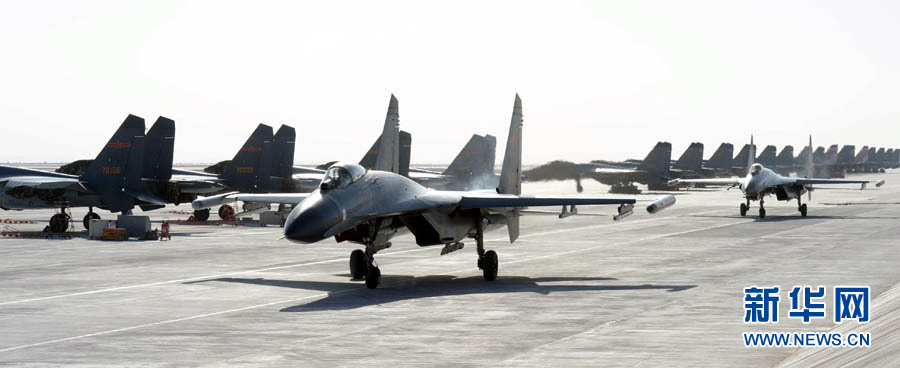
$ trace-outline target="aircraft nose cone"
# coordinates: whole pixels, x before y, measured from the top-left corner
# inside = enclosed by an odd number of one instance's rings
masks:
[[[291,212],[286,221],[284,229],[284,234],[286,238],[292,241],[300,243],[312,243],[325,239],[324,234],[330,229],[342,221],[341,216],[341,211],[333,201],[320,197],[316,200],[308,201],[312,198],[305,199],[301,204]]]

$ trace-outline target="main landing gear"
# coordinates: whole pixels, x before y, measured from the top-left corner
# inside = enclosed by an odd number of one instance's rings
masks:
[[[90,222],[91,220],[96,219],[101,219],[100,215],[94,212],[92,207],[89,207],[89,212],[84,216],[83,221],[84,228],[89,231]]]
[[[225,204],[222,204],[218,210],[218,214],[220,218],[220,219],[228,221],[229,220],[233,220],[235,215],[235,211],[233,207],[229,205]]]
[[[209,219],[210,213],[210,209],[206,208],[207,209],[195,210],[194,213],[194,219],[200,221],[206,221]]]
[[[71,218],[65,211],[64,207],[61,212],[56,214],[52,216],[49,222],[49,227],[51,232],[58,233],[67,232]]]
[[[497,279],[499,265],[498,261],[498,257],[495,251],[491,250],[485,252],[484,246],[483,222],[481,216],[476,216],[476,233],[475,237],[477,246],[478,259],[477,264],[478,268],[482,270],[484,279],[488,281],[493,281]]]
[[[807,204],[802,204],[801,201],[800,197],[798,195],[798,210],[803,218],[807,216]]]
[[[745,216],[749,208],[749,198],[747,201],[747,204],[743,203],[740,204],[740,214],[742,217]]]

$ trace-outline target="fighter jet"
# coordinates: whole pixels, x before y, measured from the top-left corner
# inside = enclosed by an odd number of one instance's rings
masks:
[[[822,179],[812,178],[812,155],[808,154],[808,178],[790,177],[782,176],[758,163],[752,161],[753,155],[751,151],[749,164],[750,171],[744,178],[718,179],[676,179],[669,181],[669,185],[676,186],[686,184],[701,184],[739,187],[746,201],[740,204],[740,215],[745,216],[749,208],[750,200],[759,201],[760,205],[759,212],[759,218],[765,218],[766,214],[764,206],[764,200],[766,196],[774,194],[777,200],[786,201],[797,198],[798,210],[803,217],[807,216],[807,205],[800,202],[802,195],[808,192],[811,200],[812,185],[855,184],[861,184],[863,188],[872,181],[864,180],[854,180]],[[812,138],[810,137],[809,147],[812,152]],[[884,184],[883,180],[876,183],[878,187]]]
[[[57,208],[61,211],[51,217],[49,226],[52,232],[64,232],[69,228],[70,217],[65,210],[72,207],[88,207],[89,211],[84,218],[85,225],[92,219],[100,219],[99,215],[94,212],[94,207],[127,214],[136,206],[148,206],[152,208],[165,204],[165,200],[153,194],[142,182],[144,145],[144,119],[129,115],[81,176],[77,176],[9,166],[0,166],[0,208],[7,210],[17,210],[47,208]]]
[[[635,199],[539,197],[521,195],[522,106],[520,98],[516,95],[499,184],[495,191],[444,191],[429,189],[401,175],[388,164],[398,154],[390,154],[382,150],[376,170],[367,170],[360,165],[349,163],[338,163],[329,168],[318,190],[308,195],[285,193],[280,199],[273,195],[246,195],[245,200],[278,201],[300,204],[292,210],[284,228],[284,236],[291,241],[304,244],[314,243],[334,236],[338,242],[347,241],[364,245],[364,249],[353,250],[350,257],[350,270],[354,278],[364,278],[367,288],[377,288],[381,273],[374,260],[375,253],[391,246],[390,239],[405,232],[411,232],[419,246],[443,245],[442,255],[464,248],[462,241],[468,238],[475,238],[478,264],[486,281],[496,280],[498,270],[498,258],[496,252],[484,249],[484,231],[506,226],[510,241],[514,242],[519,237],[519,216],[528,212],[527,207],[558,206],[563,209],[558,215],[563,218],[577,213],[575,205],[619,205],[619,210],[616,219],[631,215]],[[648,205],[647,212],[654,213],[675,204],[674,196],[665,196]],[[398,120],[386,121],[385,130],[390,129]],[[390,147],[382,143],[381,148]]]

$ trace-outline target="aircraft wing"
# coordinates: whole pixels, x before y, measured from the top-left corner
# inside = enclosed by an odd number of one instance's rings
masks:
[[[467,192],[441,191],[432,191],[409,200],[397,202],[387,208],[381,207],[367,211],[363,210],[353,217],[356,221],[345,221],[326,232],[324,237],[329,237],[349,229],[364,221],[375,218],[417,213],[442,209],[451,210],[455,208],[463,210],[472,209],[493,209],[500,210],[514,208],[554,206],[595,205],[632,205],[636,203],[635,199],[606,198],[590,197],[552,197],[524,196],[512,194],[498,194],[487,191]],[[655,213],[663,206],[671,206],[675,201],[670,195],[655,201],[656,206],[651,213]],[[616,219],[629,215],[632,207],[623,207]],[[565,212],[559,216],[564,218]]]
[[[203,198],[199,198],[192,202],[192,207],[196,210],[208,208],[224,204],[237,202],[265,204],[282,204],[297,205],[310,195],[310,193],[259,193],[261,194],[232,192]]]
[[[611,205],[632,204],[636,203],[635,199],[600,198],[570,197],[529,197],[505,194],[480,194],[476,195],[466,195],[462,197],[459,203],[460,209],[491,208],[506,208],[513,207],[517,208],[526,207],[555,206],[588,205]]]
[[[741,184],[741,178],[708,178],[706,179],[675,179],[668,181],[668,186],[676,186],[684,184],[700,184],[714,186],[737,186]]]
[[[75,185],[75,189],[85,189],[80,183],[79,179],[74,177],[70,178],[65,177],[39,176],[18,176],[7,178],[5,188],[26,187],[30,187],[36,189],[60,189],[69,188]]]
[[[874,182],[873,181],[863,180],[830,179],[819,179],[813,178],[809,179],[805,178],[786,178],[785,182],[780,184],[789,184],[812,185],[829,185],[852,184],[860,184],[863,190],[866,185]],[[874,183],[877,187],[881,187],[885,182],[883,179]]]

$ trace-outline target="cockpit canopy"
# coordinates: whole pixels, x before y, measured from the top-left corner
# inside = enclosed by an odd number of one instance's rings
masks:
[[[762,165],[757,163],[750,166],[750,174],[753,176],[755,176],[760,173],[762,169]]]
[[[366,169],[360,165],[351,163],[338,162],[332,165],[326,172],[320,186],[321,191],[328,190],[345,188],[362,177],[366,173]]]

